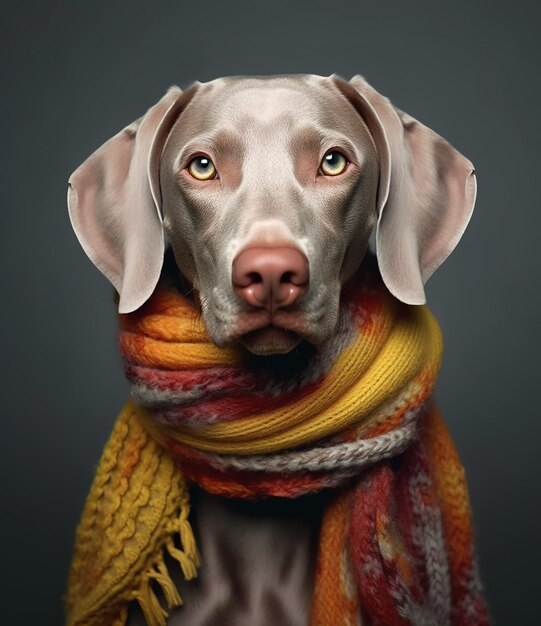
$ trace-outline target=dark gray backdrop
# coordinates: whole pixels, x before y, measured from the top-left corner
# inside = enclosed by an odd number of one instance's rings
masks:
[[[4,3],[0,35],[3,65],[1,158],[2,352],[2,540],[1,625],[61,624],[61,600],[76,526],[97,459],[127,392],[115,346],[115,319],[110,286],[83,254],[69,224],[65,200],[67,176],[101,143],[147,110],[174,82],[182,87],[223,75],[309,72],[319,74],[363,75],[393,102],[447,138],[476,164],[479,186],[477,209],[460,245],[427,286],[428,299],[444,330],[445,360],[436,393],[468,471],[482,573],[496,624],[519,626],[538,624],[540,498],[539,473],[539,261],[540,211],[537,190],[541,170],[539,156],[539,2],[397,1],[320,2],[85,1]]]

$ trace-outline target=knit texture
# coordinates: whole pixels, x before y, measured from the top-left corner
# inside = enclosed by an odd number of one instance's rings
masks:
[[[200,315],[176,289],[158,288],[142,309],[120,317],[119,341],[132,396],[121,413],[103,455],[78,529],[67,597],[68,626],[122,626],[125,622],[130,601],[138,600],[150,626],[165,625],[167,613],[155,593],[160,589],[169,608],[182,603],[164,564],[165,551],[177,559],[187,580],[195,576],[200,559],[189,523],[188,483],[192,480],[211,493],[240,498],[294,497],[327,489],[333,490],[322,520],[311,614],[306,618],[312,626],[366,625],[375,626],[485,626],[489,621],[475,559],[471,516],[464,470],[431,394],[441,362],[442,340],[439,326],[427,307],[403,305],[387,292],[371,255],[364,259],[356,285],[343,295],[339,327],[333,338],[318,348],[302,347],[294,359],[281,357],[256,358],[237,348],[218,348],[208,339]]]

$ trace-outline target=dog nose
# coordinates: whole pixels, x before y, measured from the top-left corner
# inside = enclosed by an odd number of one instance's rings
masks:
[[[280,308],[284,308],[295,303],[306,290],[309,280],[308,260],[300,250],[292,247],[250,247],[240,252],[233,262],[232,282],[236,293],[253,307],[264,308],[271,313]]]

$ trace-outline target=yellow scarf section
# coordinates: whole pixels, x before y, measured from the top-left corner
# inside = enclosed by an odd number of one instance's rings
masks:
[[[160,589],[169,608],[183,603],[166,568],[164,557],[166,552],[178,561],[187,581],[195,576],[200,559],[189,522],[188,484],[168,453],[156,442],[165,435],[200,450],[228,454],[258,454],[284,450],[319,440],[334,433],[353,428],[362,433],[375,411],[405,390],[432,388],[441,362],[442,338],[437,322],[426,306],[405,307],[388,297],[384,303],[380,329],[369,337],[360,335],[340,355],[325,378],[325,384],[317,393],[285,407],[241,420],[214,424],[192,431],[170,433],[154,424],[144,410],[128,402],[121,412],[99,463],[78,529],[66,600],[68,626],[125,626],[130,602],[138,601],[150,626],[165,626],[167,614],[155,594]],[[156,342],[164,332],[179,338],[180,346],[168,344],[169,352],[173,351],[173,367],[192,368],[226,365],[235,360],[234,351],[217,349],[195,323],[196,313],[180,302],[177,321],[173,326],[158,317],[144,322],[155,326]]]

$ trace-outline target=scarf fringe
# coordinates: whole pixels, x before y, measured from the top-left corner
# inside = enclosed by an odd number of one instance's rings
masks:
[[[157,583],[163,595],[168,609],[174,608],[182,605],[183,601],[166,565],[164,552],[168,553],[180,566],[185,580],[189,581],[197,576],[197,569],[200,565],[200,555],[197,549],[192,528],[187,519],[189,508],[181,505],[181,513],[173,528],[168,529],[171,534],[166,541],[159,558],[142,576],[141,585],[133,597],[138,603],[146,619],[148,626],[166,626],[166,621],[169,614],[160,602],[153,587],[153,583]],[[182,545],[182,550],[175,545],[175,534],[179,537]]]

